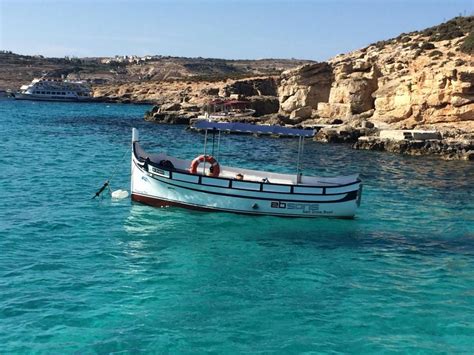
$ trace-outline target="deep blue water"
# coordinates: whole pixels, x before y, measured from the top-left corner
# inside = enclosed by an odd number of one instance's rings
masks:
[[[310,220],[242,216],[222,213],[210,214],[177,209],[158,209],[125,201],[91,200],[92,195],[115,170],[111,189],[129,189],[129,149],[132,126],[139,128],[143,145],[153,151],[165,151],[189,159],[202,152],[203,136],[176,126],[159,126],[142,121],[146,106],[18,102],[3,99],[0,103],[0,353],[162,353],[321,352],[362,353],[373,352],[472,353],[474,342],[474,164],[467,162],[447,162],[425,157],[404,157],[385,153],[351,150],[349,146],[306,143],[305,173],[326,175],[360,172],[365,185],[361,207],[355,220],[314,219]],[[231,136],[224,137],[222,164],[293,172],[296,140]]]

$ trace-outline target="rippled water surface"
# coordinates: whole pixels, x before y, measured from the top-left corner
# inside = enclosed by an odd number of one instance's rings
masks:
[[[0,101],[0,353],[73,353],[204,352],[225,353],[248,352],[425,352],[472,353],[474,346],[474,164],[466,162],[446,162],[428,158],[404,157],[377,152],[355,151],[343,145],[306,144],[305,173],[326,175],[360,172],[365,185],[362,205],[355,220],[297,220],[272,217],[252,217],[221,213],[209,214],[178,209],[157,209],[125,201],[90,200],[94,193],[113,172],[112,189],[129,189],[129,149],[132,125],[139,128],[144,147],[190,159],[201,152],[203,135],[184,131],[183,127],[153,125],[142,120],[146,106],[18,102],[5,100]],[[294,171],[296,140],[231,136],[223,139],[221,163],[271,170]]]

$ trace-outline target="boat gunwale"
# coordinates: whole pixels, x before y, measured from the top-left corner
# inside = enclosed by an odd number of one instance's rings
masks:
[[[231,179],[233,178],[217,177],[207,176],[199,174],[193,174],[185,170],[176,170],[168,169],[156,163],[150,161],[145,163],[148,165],[169,173],[169,177],[164,176],[148,171],[148,169],[144,170],[144,171],[152,176],[156,175],[164,178],[203,186],[207,186],[215,188],[219,188],[232,189],[244,191],[257,192],[272,193],[282,195],[325,196],[329,196],[346,194],[359,189],[358,185],[356,189],[347,192],[331,193],[327,193],[327,190],[336,188],[347,187],[352,185],[361,184],[362,181],[358,178],[354,182],[346,184],[340,184],[331,186],[287,184],[277,183],[269,183],[254,181]],[[259,185],[259,189],[245,189],[232,186],[232,181],[249,183]],[[204,177],[210,179],[214,179],[224,181],[228,181],[228,186],[219,186],[202,183],[202,178]],[[289,187],[291,192],[271,191],[267,191],[263,190],[263,185],[269,185]],[[198,182],[184,181],[176,179],[173,179],[173,172],[189,176],[198,177]],[[322,189],[322,193],[309,193],[295,192],[293,187],[308,188],[318,188]],[[136,154],[135,145],[133,147],[133,153],[135,160],[140,161],[144,159]],[[144,168],[134,161],[135,165],[142,170]]]
[[[162,183],[188,190],[204,193],[229,197],[274,201],[277,200],[285,202],[306,203],[337,203],[357,200],[359,188],[350,191],[334,194],[305,194],[291,193],[269,192],[258,190],[250,190],[231,187],[222,187],[190,182],[182,181],[162,176],[153,176],[154,174],[148,172],[151,176],[150,177]],[[346,195],[339,200],[315,201],[307,200],[285,199],[281,197],[263,197],[255,196],[237,195],[223,192],[202,190],[191,187],[179,185],[177,182],[207,187],[226,189],[243,191],[257,193],[273,193],[279,195],[295,195],[312,196],[316,197],[321,196],[329,196]],[[166,179],[176,182],[175,183],[161,180]],[[148,171],[141,170],[145,173]]]

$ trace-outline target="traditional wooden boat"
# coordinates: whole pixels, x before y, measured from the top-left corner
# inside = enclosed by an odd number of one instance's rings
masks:
[[[237,123],[222,123],[207,121],[196,122],[197,129],[205,130],[204,154],[192,160],[184,160],[164,154],[148,154],[139,144],[138,131],[133,128],[132,139],[131,182],[131,197],[133,201],[160,207],[175,206],[204,211],[221,211],[255,215],[267,215],[291,217],[316,217],[320,216],[350,218],[354,216],[361,199],[362,185],[358,174],[327,178],[328,177],[305,176],[300,172],[300,155],[304,146],[304,138],[312,136],[313,131],[275,126],[261,126],[253,125],[255,133],[271,131],[273,134],[299,137],[299,147],[296,174],[284,174],[221,166],[216,159],[206,153],[208,131],[212,132],[214,137],[218,134],[218,148],[220,143],[220,132],[236,127]]]

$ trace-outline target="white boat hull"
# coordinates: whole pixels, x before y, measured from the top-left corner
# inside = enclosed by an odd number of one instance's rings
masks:
[[[327,217],[350,218],[354,216],[360,200],[361,188],[360,180],[345,185],[330,187],[306,187],[296,186],[292,187],[279,184],[272,184],[257,182],[248,182],[222,178],[217,178],[167,170],[143,163],[133,153],[131,171],[131,199],[135,201],[158,207],[176,206],[205,211],[221,211],[257,215],[267,215],[291,217]],[[285,193],[276,191],[286,189],[290,192]],[[307,189],[306,193],[299,193],[302,189]],[[312,190],[318,193],[307,193]]]
[[[215,120],[219,121],[222,120],[227,121],[232,120],[230,121],[240,118],[248,118],[253,117],[256,111],[251,109],[248,109],[242,112],[236,112],[232,111],[226,112],[210,113],[206,113],[197,117],[199,119],[211,120]]]

